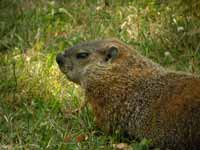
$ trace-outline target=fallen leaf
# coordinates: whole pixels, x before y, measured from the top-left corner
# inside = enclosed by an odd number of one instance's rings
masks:
[[[72,136],[65,136],[64,138],[64,142],[70,142],[72,138],[70,137]]]
[[[76,141],[79,142],[86,141],[88,138],[88,136],[84,134],[82,134],[76,137]]]
[[[113,144],[113,148],[116,150],[132,150],[132,147],[130,146],[126,143],[121,143],[117,144]]]

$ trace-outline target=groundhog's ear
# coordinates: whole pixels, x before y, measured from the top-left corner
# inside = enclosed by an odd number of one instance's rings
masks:
[[[107,50],[106,55],[105,61],[111,61],[117,58],[118,56],[119,51],[117,47],[113,46],[111,47]]]

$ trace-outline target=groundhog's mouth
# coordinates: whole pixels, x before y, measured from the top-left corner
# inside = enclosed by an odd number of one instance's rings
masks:
[[[64,64],[63,66],[59,66],[60,70],[64,73],[66,73],[70,71],[73,71],[73,65],[71,64]]]
[[[57,53],[56,60],[56,61],[59,66],[60,70],[64,73],[67,73],[65,72],[69,70],[70,71],[74,70],[73,69],[73,64],[68,60],[67,62],[64,56],[62,55],[64,54],[59,53],[58,55]]]
[[[70,78],[70,74],[72,73],[69,73],[73,71],[73,66],[69,66],[65,65],[61,66],[59,64],[59,68],[61,72],[67,76],[67,78]]]

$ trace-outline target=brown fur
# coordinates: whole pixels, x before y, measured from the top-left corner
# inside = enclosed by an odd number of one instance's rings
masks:
[[[145,137],[152,139],[154,145],[160,147],[161,149],[184,150],[198,150],[200,146],[200,78],[194,75],[183,73],[169,71],[163,68],[159,65],[144,57],[123,43],[117,40],[110,39],[106,40],[103,40],[81,44],[73,47],[64,53],[70,55],[80,49],[93,49],[91,56],[83,66],[78,66],[83,69],[78,72],[84,72],[78,79],[76,83],[80,84],[85,90],[86,97],[92,107],[96,117],[97,125],[107,132],[114,131],[126,132],[130,135],[141,139]],[[112,46],[118,47],[119,53],[118,57],[110,63],[101,63],[104,57],[105,53],[103,53]],[[67,70],[60,65],[61,70],[66,74],[67,74]],[[73,76],[71,77],[67,75],[70,80],[73,80]]]

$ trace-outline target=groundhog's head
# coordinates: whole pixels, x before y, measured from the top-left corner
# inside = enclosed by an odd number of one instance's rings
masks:
[[[63,53],[59,53],[56,58],[56,60],[58,64],[61,71],[66,75],[68,79],[76,83],[81,84],[82,79],[83,80],[87,77],[88,73],[99,73],[103,71],[107,70],[116,66],[124,63],[130,52],[130,48],[121,42],[117,40],[110,39],[104,40],[103,40],[87,42],[81,44],[75,45],[76,46],[70,48]]]

